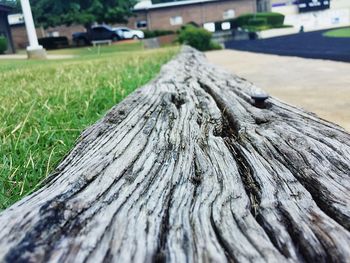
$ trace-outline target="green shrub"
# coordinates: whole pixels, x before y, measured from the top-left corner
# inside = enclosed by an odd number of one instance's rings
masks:
[[[249,24],[249,20],[253,19],[254,18],[254,14],[245,14],[243,15],[242,15],[236,18],[231,21],[231,25],[234,27],[240,27],[247,26]]]
[[[175,32],[171,30],[144,30],[145,38],[152,38],[165,35],[175,34]]]
[[[269,28],[280,27],[283,25],[284,21],[284,15],[277,13],[269,12],[267,13],[245,14],[238,17],[234,19],[227,21],[231,23],[231,28],[236,28],[240,27],[245,28],[251,26],[260,26],[267,25]]]
[[[222,49],[222,47],[219,43],[212,41],[212,33],[208,31],[203,28],[200,28],[190,24],[187,25],[182,27],[178,32],[178,38],[177,40],[182,44],[186,44],[191,46],[201,51],[214,50]]]
[[[7,49],[7,39],[5,37],[1,36],[0,37],[0,54],[3,54]]]
[[[266,25],[262,25],[264,26],[248,26],[244,27],[244,29],[251,33],[254,33],[259,32],[265,30],[271,29],[271,27]]]
[[[268,25],[275,26],[279,26],[283,25],[284,21],[284,17],[285,18],[283,14],[270,12],[271,13],[259,13],[259,15],[258,17],[262,18],[266,18],[267,22]]]
[[[221,50],[222,48],[222,46],[218,43],[214,41],[211,41],[210,44],[210,50]]]
[[[267,25],[267,19],[265,18],[253,18],[249,20],[248,23],[249,26],[262,26]]]
[[[182,28],[179,32],[178,40],[180,43],[189,45],[201,51],[203,51],[210,50],[212,46],[210,45],[213,45],[211,40],[212,34],[208,31],[202,28],[197,28],[191,25],[187,25],[186,27]]]

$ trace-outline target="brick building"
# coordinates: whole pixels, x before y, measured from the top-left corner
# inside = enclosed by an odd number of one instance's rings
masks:
[[[73,25],[69,26],[61,25],[63,26],[52,27],[47,29],[41,28],[36,28],[36,30],[38,38],[40,38],[52,36],[63,36],[67,37],[69,41],[72,41],[72,34],[75,32],[84,32],[85,28],[81,25]],[[27,47],[29,43],[29,42],[26,30],[24,23],[21,24],[11,25],[11,29],[15,48],[19,49],[23,49]]]
[[[23,14],[10,14],[9,17],[9,22],[12,34],[13,42],[16,49],[24,49],[28,46],[29,42],[24,22]],[[53,37],[64,36],[71,40],[73,32],[82,32],[86,30],[82,25],[73,25],[69,26],[61,25],[61,26],[46,28],[40,27],[36,28],[36,31],[38,38],[49,37]]]
[[[7,40],[8,42],[8,51],[7,49],[6,53],[14,53],[14,47],[13,45],[11,32],[8,21],[8,14],[11,10],[11,8],[5,5],[1,4],[0,5],[0,36],[4,36]]]
[[[256,0],[196,0],[180,1],[157,4],[152,4],[152,2],[147,0],[143,0],[134,7],[135,17],[131,18],[129,22],[130,27],[153,30],[156,29],[171,30],[175,30],[187,23],[193,22],[201,26],[209,23],[221,21],[235,17],[245,13],[257,12],[257,4]]]
[[[158,29],[171,30],[175,30],[187,23],[193,22],[210,30],[206,25],[212,24],[219,21],[230,19],[245,13],[257,12],[257,1],[270,1],[268,0],[190,0],[180,1],[158,4],[154,4],[149,0],[142,0],[134,7],[134,16],[130,17],[127,26],[131,28],[147,29],[152,30]],[[23,16],[19,14],[10,15],[10,23],[15,47],[19,49],[24,49],[28,44],[28,40],[24,24]],[[45,29],[41,28],[36,28],[38,38],[50,36],[65,36],[71,41],[72,37],[72,33],[86,31],[82,25],[76,25],[66,26],[62,25],[57,27]]]

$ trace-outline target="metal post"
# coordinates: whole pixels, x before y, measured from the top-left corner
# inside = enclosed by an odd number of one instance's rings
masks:
[[[28,45],[27,50],[28,58],[30,58],[41,59],[46,58],[46,53],[44,48],[40,45],[39,45],[36,32],[32,14],[30,5],[29,0],[21,0],[21,4],[25,22],[28,37],[29,41],[29,47]]]

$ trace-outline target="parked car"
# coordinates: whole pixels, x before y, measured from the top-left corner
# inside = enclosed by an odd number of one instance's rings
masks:
[[[144,32],[140,30],[136,30],[130,29],[126,27],[116,27],[118,28],[113,28],[118,34],[122,39],[143,39],[144,37]]]
[[[79,32],[73,33],[72,38],[73,36],[73,42],[77,45],[87,45],[91,44],[92,41],[103,40],[108,40],[117,41],[123,38],[122,37],[122,36],[118,34],[118,32],[112,28],[106,25],[97,25],[99,26],[94,26],[87,32]]]

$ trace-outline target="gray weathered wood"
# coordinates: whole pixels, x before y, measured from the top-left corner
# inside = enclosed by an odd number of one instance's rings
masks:
[[[267,109],[253,107],[250,95],[258,89],[248,82],[207,63],[202,54],[190,48],[184,48],[180,55],[163,67],[159,77],[149,84],[139,89],[114,108],[101,120],[83,132],[76,146],[60,165],[41,190],[25,198],[0,214],[0,262],[148,262],[153,261],[188,262],[350,262],[350,135],[341,128],[314,115],[271,98],[267,102]]]

